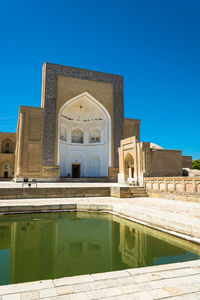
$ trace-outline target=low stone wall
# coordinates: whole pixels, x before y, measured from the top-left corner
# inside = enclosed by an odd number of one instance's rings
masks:
[[[159,191],[149,190],[148,193],[149,197],[154,198],[159,198],[171,200],[184,201],[196,202],[200,202],[200,195],[198,194],[181,193],[175,192],[167,192]]]
[[[114,197],[123,198],[144,197],[148,197],[147,193],[144,189],[144,187],[117,186],[116,188],[115,186],[89,187],[37,187],[37,184],[32,183],[29,188],[27,183],[24,187],[12,188],[0,188],[0,199],[29,199],[34,198],[32,199],[41,198],[71,198],[94,197],[110,197],[110,196]]]
[[[67,198],[88,197],[105,197],[110,196],[110,187],[79,187],[71,188],[73,187],[67,188],[41,188],[29,187],[31,188],[25,187],[27,188],[1,188],[0,191],[0,199],[20,199],[41,198]]]
[[[144,186],[149,194],[150,197],[157,198],[161,197],[164,198],[178,200],[193,201],[197,202],[200,201],[200,177],[147,177],[145,178],[144,179]]]

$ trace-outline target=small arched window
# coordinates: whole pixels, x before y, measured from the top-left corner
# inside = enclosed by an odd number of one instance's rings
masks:
[[[76,129],[72,131],[71,139],[72,143],[83,143],[83,136],[84,136],[82,131],[80,129]]]
[[[92,143],[100,143],[101,141],[101,134],[100,130],[99,130],[95,128],[94,128],[90,130],[90,137],[89,142]]]

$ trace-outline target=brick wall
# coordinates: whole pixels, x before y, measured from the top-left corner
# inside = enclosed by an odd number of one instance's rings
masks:
[[[156,177],[167,176],[182,176],[182,151],[176,150],[158,150],[160,149],[153,150],[151,149],[150,151],[146,153],[147,168],[146,169],[146,176]]]
[[[182,156],[182,167],[184,168],[188,168],[192,169],[192,156]]]
[[[20,106],[19,121],[17,133],[18,138],[17,139],[16,163],[15,170],[16,172],[16,177],[40,177],[42,174],[42,166],[43,144],[44,117],[44,110],[41,108]]]
[[[139,142],[140,138],[140,126],[141,120],[136,119],[132,119],[124,118],[123,129],[123,139],[130,138],[128,137],[136,136],[136,137]]]

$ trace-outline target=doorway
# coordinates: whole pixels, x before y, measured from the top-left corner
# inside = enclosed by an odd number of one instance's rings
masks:
[[[80,178],[80,164],[72,164],[72,178]]]
[[[4,178],[8,178],[8,171],[5,171],[4,174]]]
[[[134,178],[134,167],[131,167],[131,178]]]

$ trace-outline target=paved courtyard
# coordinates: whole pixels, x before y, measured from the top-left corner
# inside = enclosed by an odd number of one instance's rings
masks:
[[[64,187],[68,188],[73,187],[102,187],[121,186],[126,186],[128,185],[117,184],[119,183],[105,182],[51,182],[38,182],[36,187],[51,188]],[[4,181],[6,182],[1,181],[0,184],[0,188],[22,188],[24,184],[25,183],[18,182],[14,183],[16,182]],[[25,184],[27,184],[26,182]],[[33,185],[34,187],[34,184]]]

